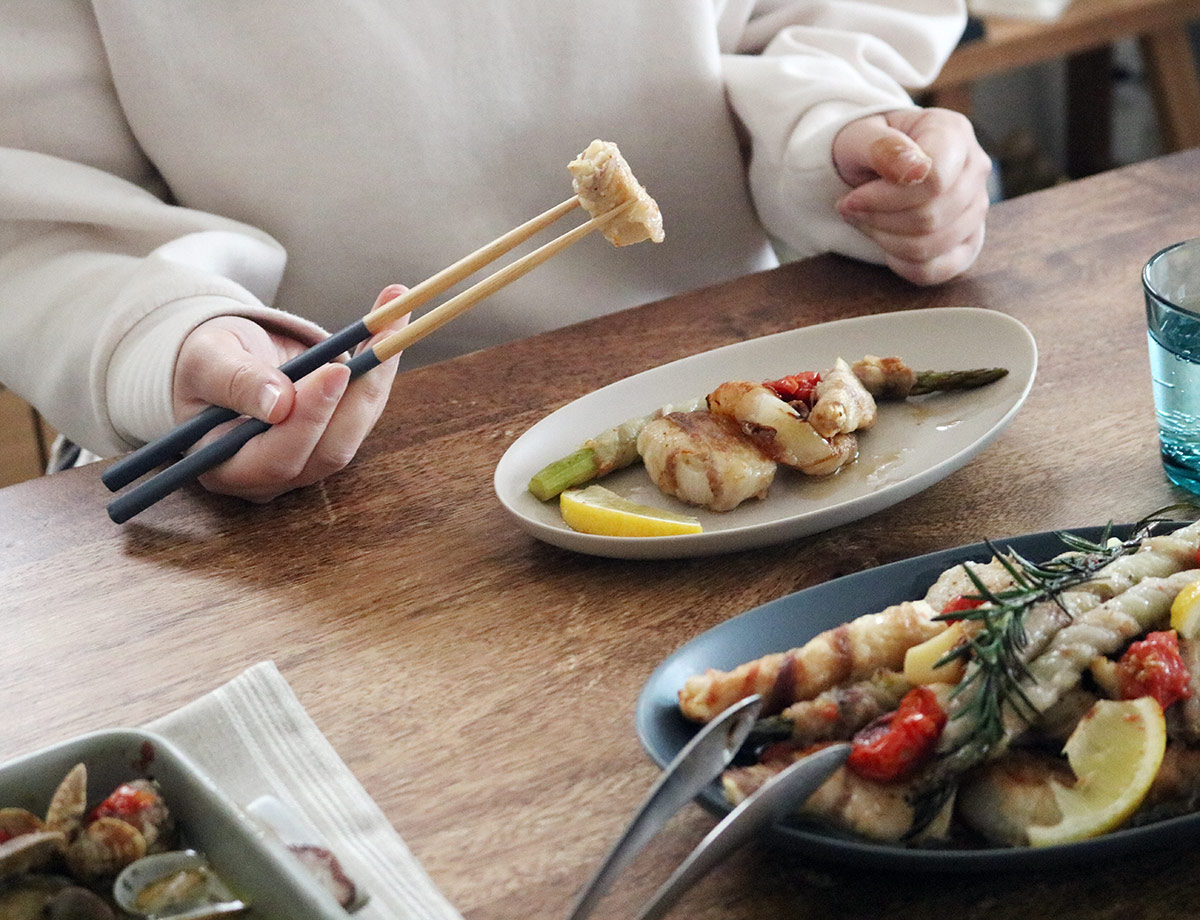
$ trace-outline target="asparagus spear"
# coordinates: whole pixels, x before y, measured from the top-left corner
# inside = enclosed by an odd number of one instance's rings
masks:
[[[1008,372],[1007,368],[979,368],[954,371],[923,371],[917,373],[915,382],[907,396],[924,395],[928,393],[971,389],[983,386],[1006,376]]]
[[[702,406],[705,399],[700,398],[686,405],[665,408],[657,413],[629,420],[607,431],[576,451],[547,465],[532,477],[528,486],[530,492],[541,501],[553,499],[565,489],[591,481],[614,470],[630,465],[637,459],[635,447],[638,433],[652,418],[670,411],[685,411]],[[914,383],[906,396],[917,396],[934,392],[973,389],[998,380],[1008,373],[1007,368],[978,368],[953,371],[924,371],[916,373]],[[612,454],[606,463],[591,445],[602,442],[617,446],[604,452]]]
[[[568,488],[588,482],[598,477],[599,473],[595,453],[592,447],[584,447],[546,466],[531,478],[527,489],[540,501],[547,501],[555,497]]]

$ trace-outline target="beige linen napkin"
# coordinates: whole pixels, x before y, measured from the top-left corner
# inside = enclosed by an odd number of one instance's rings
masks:
[[[301,812],[321,833],[352,879],[369,897],[368,903],[354,914],[355,920],[461,920],[460,916],[429,879],[426,872],[299,703],[292,690],[271,661],[255,665],[220,688],[144,727],[169,739],[198,764],[230,798],[243,808],[262,795],[272,795]]]

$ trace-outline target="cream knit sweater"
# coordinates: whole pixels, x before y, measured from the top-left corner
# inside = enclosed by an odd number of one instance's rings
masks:
[[[592,236],[410,351],[401,366],[432,361],[771,266],[779,249],[801,255],[829,250],[875,260],[874,245],[839,221],[831,205],[846,189],[830,165],[830,140],[844,123],[863,114],[912,105],[905,91],[933,79],[965,23],[962,0],[609,0],[604,4],[551,0],[3,0],[0,17],[0,380],[37,405],[58,428],[86,447],[105,454],[124,450],[171,427],[170,379],[179,343],[196,324],[219,313],[243,313],[310,339],[362,316],[387,282],[414,283],[571,194],[566,163],[595,137],[615,141],[665,214],[666,242],[617,250]],[[739,136],[752,146],[747,170]]]

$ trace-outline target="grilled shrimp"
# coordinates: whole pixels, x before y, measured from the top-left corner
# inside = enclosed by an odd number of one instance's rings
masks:
[[[647,423],[638,436],[637,447],[649,475],[660,490],[685,502],[718,511],[729,511],[751,497],[765,498],[777,466],[745,438],[736,424],[726,417],[700,410],[686,413],[671,413]]]
[[[738,423],[745,434],[764,454],[773,460],[811,475],[826,475],[834,472],[857,454],[857,443],[852,434],[838,434],[829,439],[822,437],[795,407],[782,399],[766,386],[746,381],[730,381],[720,385],[707,396],[710,412],[731,418]]]

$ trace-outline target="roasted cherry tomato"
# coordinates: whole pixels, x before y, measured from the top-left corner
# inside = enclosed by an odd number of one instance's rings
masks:
[[[977,608],[984,605],[985,601],[978,598],[969,598],[962,595],[958,595],[947,603],[942,610],[940,614],[940,618],[952,621],[959,618],[953,617],[953,614]]]
[[[157,805],[160,799],[152,790],[127,784],[122,784],[93,810],[88,821],[93,821],[101,817],[113,817],[128,820]]]
[[[1130,700],[1150,695],[1165,709],[1177,701],[1190,697],[1190,674],[1179,653],[1177,633],[1173,630],[1148,633],[1144,639],[1131,644],[1118,663],[1119,688],[1122,698]]]
[[[820,381],[820,373],[810,371],[791,375],[763,384],[774,392],[785,401],[800,401],[811,407],[813,402],[815,387]]]
[[[917,686],[905,695],[896,711],[880,718],[854,736],[848,767],[862,777],[880,782],[890,782],[905,778],[931,756],[947,718],[932,690],[925,686]]]

